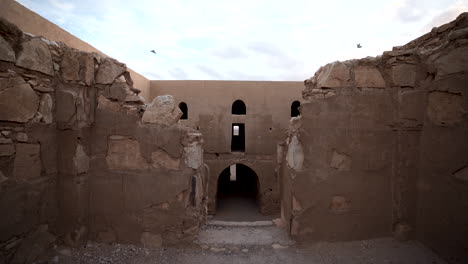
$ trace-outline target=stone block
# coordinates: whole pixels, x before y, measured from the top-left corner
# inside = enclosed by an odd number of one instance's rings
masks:
[[[31,70],[40,72],[49,75],[53,76],[54,72],[51,54],[48,47],[46,43],[40,39],[36,38],[29,41],[22,43],[22,51],[19,55],[16,62],[17,66]]]
[[[110,136],[108,140],[108,149],[106,159],[107,164],[110,170],[118,170],[122,169],[127,170],[144,170],[148,168],[148,164],[146,160],[142,157],[140,150],[140,145],[138,141],[130,138],[119,136]]]
[[[182,113],[178,106],[175,103],[174,98],[170,95],[165,95],[161,96],[157,96],[147,107],[143,115],[142,120],[143,123],[149,123],[158,124],[162,125],[167,126],[174,124],[179,120],[182,115]]]
[[[21,77],[14,77],[0,81],[0,120],[18,122],[24,123],[34,117],[38,109],[39,102],[39,98],[29,84],[24,81]]]
[[[382,76],[382,75],[379,70],[375,67],[369,66],[359,66],[355,68],[354,73],[355,71],[355,76],[356,86],[359,88],[385,88],[385,81]]]
[[[112,84],[115,80],[118,77],[123,74],[126,70],[126,66],[114,60],[109,58],[105,58],[101,63],[97,72],[96,77],[96,83],[101,84]]]
[[[452,93],[444,91],[434,91],[429,93],[427,112],[429,118],[434,124],[442,126],[449,125],[455,125],[461,122],[465,117],[467,113],[467,109],[465,107],[463,98],[462,94],[458,93]]]
[[[15,156],[13,173],[14,177],[18,180],[27,180],[36,178],[40,177],[41,173],[41,169],[40,146],[39,144],[16,144],[16,156]]]
[[[0,60],[5,61],[11,62],[15,62],[16,61],[16,57],[14,52],[13,50],[7,41],[1,36],[0,37]]]

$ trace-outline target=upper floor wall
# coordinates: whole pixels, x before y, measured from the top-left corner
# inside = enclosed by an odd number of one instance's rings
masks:
[[[182,102],[186,103],[188,112],[187,119],[179,121],[200,130],[204,134],[205,148],[205,153],[231,153],[232,124],[245,124],[245,154],[275,154],[277,143],[285,138],[291,115],[291,104],[301,98],[301,92],[304,87],[303,82],[277,81],[190,81],[150,81],[150,99],[160,95],[168,94],[173,95],[178,104]],[[246,105],[246,115],[232,115],[232,105],[236,100],[240,100]]]

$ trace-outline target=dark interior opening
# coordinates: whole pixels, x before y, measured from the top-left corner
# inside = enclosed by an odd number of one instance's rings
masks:
[[[179,107],[183,114],[182,115],[180,119],[188,119],[188,108],[186,103],[185,102],[181,102],[180,104],[179,102]]]
[[[231,143],[231,151],[234,152],[245,152],[245,125],[241,123],[233,123],[231,129],[232,136]]]
[[[232,105],[232,114],[239,115],[246,115],[246,107],[243,101],[239,100],[236,100]]]
[[[259,199],[259,181],[256,173],[250,167],[240,164],[234,164],[222,171],[218,178],[217,197],[217,204],[215,220],[228,221],[256,221],[269,220],[269,216],[261,215],[258,201]],[[232,166],[235,174],[231,175]]]
[[[299,106],[300,108],[300,102],[298,101],[294,101],[291,105],[291,117],[296,117],[300,115]]]
[[[218,179],[218,200],[224,199],[228,197],[239,197],[256,199],[258,190],[258,179],[256,173],[250,168],[242,164],[235,164],[236,170],[235,175],[236,173],[235,180],[231,179],[231,174],[230,167],[226,168],[220,175]]]

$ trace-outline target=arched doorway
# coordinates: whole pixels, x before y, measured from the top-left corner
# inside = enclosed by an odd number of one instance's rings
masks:
[[[254,221],[265,220],[266,217],[260,213],[259,202],[259,182],[257,174],[249,167],[245,165],[237,163],[225,168],[221,173],[218,178],[217,193],[216,197],[217,201],[217,205],[215,219],[222,221]]]

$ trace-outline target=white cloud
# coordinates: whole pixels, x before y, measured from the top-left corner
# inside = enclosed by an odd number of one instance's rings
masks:
[[[228,1],[206,0],[189,1],[175,0],[136,0],[130,3],[124,0],[50,0],[46,1],[18,0],[23,4],[107,54],[125,63],[131,68],[149,78],[166,79],[209,79],[274,80],[302,80],[309,77],[322,65],[332,61],[378,55],[394,46],[403,44],[420,35],[420,29],[429,24],[453,18],[453,14],[466,8],[467,0],[378,0],[329,0],[325,1],[293,0],[286,2],[282,0],[246,0]],[[362,43],[363,49],[356,49],[356,43]],[[158,54],[150,53],[154,49]]]

